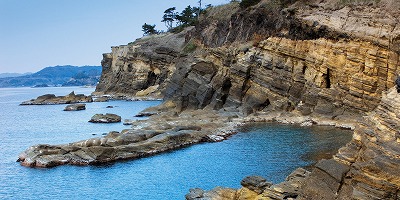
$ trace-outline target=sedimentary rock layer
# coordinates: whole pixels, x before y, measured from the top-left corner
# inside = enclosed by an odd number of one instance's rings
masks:
[[[391,0],[371,1],[367,0],[358,2],[329,0],[319,1],[287,1],[265,0],[253,7],[241,10],[236,3],[209,9],[196,26],[178,34],[166,34],[143,38],[131,44],[113,48],[112,53],[103,55],[103,76],[96,90],[97,94],[106,94],[157,98],[164,97],[166,101],[148,121],[141,123],[155,123],[149,128],[133,129],[118,133],[111,133],[107,136],[70,144],[53,146],[44,145],[34,146],[21,154],[20,161],[27,166],[52,166],[62,164],[92,164],[139,157],[207,140],[220,140],[219,136],[212,135],[217,127],[226,127],[226,123],[238,118],[238,122],[249,120],[275,120],[285,122],[296,122],[308,125],[316,124],[335,125],[352,128],[357,123],[353,140],[332,159],[320,161],[311,172],[296,171],[294,182],[288,182],[268,187],[261,193],[245,187],[239,194],[250,194],[245,199],[280,199],[284,198],[315,199],[395,199],[399,197],[399,114],[399,95],[394,88],[396,79],[400,73],[400,42],[399,3]],[[231,190],[224,194],[219,188],[212,199],[240,199],[237,192]],[[201,190],[196,190],[192,196],[200,196]],[[190,126],[184,122],[190,116]]]
[[[186,30],[178,34],[174,34],[168,33],[160,36],[154,35],[143,37],[130,44],[121,46],[112,47],[112,52],[103,54],[103,58],[102,63],[103,71],[101,79],[96,89],[97,95],[106,94],[113,95],[116,97],[120,96],[152,98],[162,98],[161,93],[165,88],[169,78],[174,69],[176,60],[179,56],[184,46]]]

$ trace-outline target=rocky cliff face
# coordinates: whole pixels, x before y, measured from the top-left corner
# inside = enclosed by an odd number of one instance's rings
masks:
[[[395,199],[399,197],[400,182],[399,135],[399,95],[394,88],[396,79],[400,72],[400,42],[399,3],[391,0],[372,1],[366,0],[354,2],[329,0],[315,1],[289,1],[265,0],[248,9],[240,9],[234,4],[210,9],[196,27],[177,34],[169,34],[144,38],[125,46],[113,47],[112,53],[104,54],[102,79],[95,91],[101,94],[163,98],[167,101],[154,112],[162,114],[149,120],[167,121],[160,128],[157,124],[146,130],[136,130],[80,142],[67,146],[34,146],[19,156],[21,161],[28,166],[50,166],[62,164],[87,164],[139,157],[219,137],[212,135],[212,128],[224,126],[227,122],[257,121],[275,120],[288,123],[292,122],[309,124],[334,125],[350,128],[357,124],[353,140],[332,159],[319,162],[311,172],[301,170],[293,174],[287,182],[258,189],[256,193],[247,187],[237,192],[231,189],[227,193],[219,189],[211,199],[280,199],[287,198],[312,199]],[[205,112],[201,127],[212,127],[203,130],[185,125],[184,129],[172,128],[168,120],[184,123],[188,116],[195,119],[197,112]],[[91,154],[93,148],[99,149],[96,155]],[[195,198],[203,198],[205,194],[191,196]],[[39,152],[54,152],[44,154]]]
[[[186,30],[178,34],[172,34],[154,35],[141,38],[131,44],[120,46],[112,47],[112,52],[103,54],[103,58],[102,63],[103,71],[101,79],[96,88],[97,95],[107,94],[111,94],[115,96],[144,97],[162,98],[161,91],[163,91],[170,76],[174,71],[174,67],[176,60],[179,56],[184,46]]]

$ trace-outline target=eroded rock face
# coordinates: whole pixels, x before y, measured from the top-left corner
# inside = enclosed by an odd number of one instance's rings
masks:
[[[163,97],[162,93],[165,88],[169,78],[174,71],[175,67],[175,61],[179,58],[181,51],[184,47],[186,30],[178,34],[173,34],[169,33],[158,35],[148,36],[137,40],[131,44],[116,47],[112,47],[112,53],[103,54],[102,66],[103,71],[101,79],[96,88],[95,94],[109,94],[115,96],[120,96],[144,99],[159,99]]]
[[[247,199],[251,200],[272,199],[289,199],[287,198],[317,200],[324,199],[397,199],[400,191],[400,159],[398,155],[400,151],[399,147],[400,141],[399,137],[400,123],[400,95],[394,87],[383,95],[380,105],[373,111],[356,127],[353,140],[339,151],[332,159],[319,161],[310,173],[303,169],[298,169],[288,176],[285,182],[272,185],[267,183],[267,187],[257,187],[266,181],[260,177],[252,178],[245,178],[242,182],[243,188],[236,190],[236,196],[229,198],[223,198],[217,195],[209,199],[228,199],[232,200]],[[203,191],[202,196],[206,196],[209,191]]]
[[[399,58],[400,46],[399,2],[384,0],[370,4],[338,5],[346,2],[335,0],[298,2],[286,7],[266,0],[248,10],[240,10],[234,6],[225,11],[221,6],[215,11],[210,10],[205,18],[196,28],[177,35],[166,35],[142,39],[132,44],[113,48],[113,53],[103,55],[103,76],[96,90],[99,94],[109,94],[120,96],[164,97],[167,101],[155,111],[156,115],[144,122],[132,122],[134,129],[120,133],[113,133],[103,138],[96,138],[66,145],[41,145],[32,147],[20,155],[21,164],[28,166],[52,166],[62,164],[91,164],[140,157],[204,141],[218,141],[226,136],[218,134],[218,127],[226,128],[226,123],[232,121],[266,121],[273,120],[284,123],[297,123],[305,125],[322,124],[353,128],[355,123],[361,122],[355,129],[354,139],[332,159],[320,161],[311,172],[296,170],[285,182],[266,187],[260,194],[259,188],[244,187],[239,190],[218,188],[209,192],[194,189],[186,198],[199,199],[282,199],[286,198],[311,199],[395,199],[399,196],[399,114],[399,94],[394,87],[399,86],[400,62]],[[183,52],[184,46],[195,40],[201,49],[191,53]]]
[[[31,100],[22,102],[20,105],[45,105],[64,104],[82,103],[89,102],[93,102],[93,100],[91,96],[86,96],[82,94],[77,94],[77,95],[72,91],[71,93],[65,96],[56,96],[53,94],[47,94],[43,95]]]

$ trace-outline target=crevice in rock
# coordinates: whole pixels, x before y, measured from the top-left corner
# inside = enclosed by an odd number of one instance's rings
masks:
[[[145,85],[141,88],[144,89],[145,89],[149,87],[149,86],[153,86],[156,82],[157,78],[157,76],[153,71],[149,71],[147,76],[147,80]]]
[[[263,110],[270,105],[270,101],[268,98],[266,101],[261,104],[260,104],[254,109],[257,111],[262,111]]]
[[[220,97],[221,98],[217,98],[217,102],[215,106],[214,107],[215,110],[221,109],[224,105],[226,102],[229,95],[230,88],[232,87],[231,81],[230,79],[226,79],[223,83],[221,87],[221,91],[219,95]]]
[[[133,69],[132,64],[128,64],[127,70],[128,72],[132,72]]]
[[[227,98],[229,94],[230,89],[232,85],[230,79],[226,79],[223,84],[222,87],[222,92],[223,96],[221,97],[222,103],[223,106],[226,102]]]
[[[323,88],[331,88],[331,73],[329,67],[327,70],[327,73],[322,75],[323,81],[324,81],[321,86]]]

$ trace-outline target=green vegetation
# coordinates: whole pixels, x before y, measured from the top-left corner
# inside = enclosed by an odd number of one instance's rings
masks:
[[[182,52],[185,54],[188,54],[194,52],[197,48],[198,46],[195,41],[191,39],[186,45],[183,50]]]
[[[176,7],[172,7],[165,10],[164,13],[163,17],[161,22],[164,22],[166,27],[168,31],[175,32],[179,32],[185,28],[186,27],[196,25],[198,22],[199,15],[203,12],[205,11],[201,9],[201,1],[198,1],[199,5],[199,7],[191,7],[190,5],[185,8],[182,12],[176,12]],[[148,35],[155,34],[162,32],[163,31],[159,31],[155,30],[155,25],[150,25],[146,23],[142,26],[142,30],[144,33],[144,35]],[[206,8],[211,7],[211,5],[207,5]],[[175,22],[175,27],[174,25]]]
[[[158,32],[155,28],[156,25],[150,25],[146,23],[142,26],[142,30],[144,33],[144,35],[148,35],[157,34]]]

